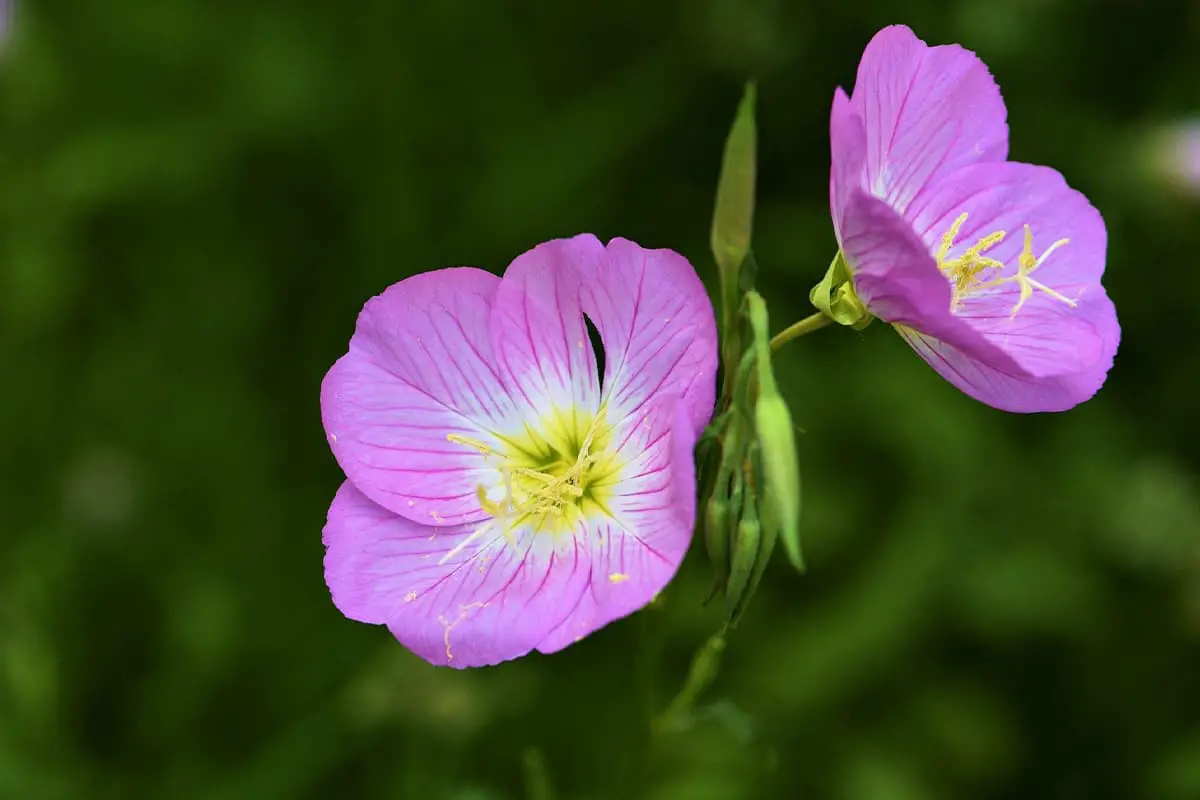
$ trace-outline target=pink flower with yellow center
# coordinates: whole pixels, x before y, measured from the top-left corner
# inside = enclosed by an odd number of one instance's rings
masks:
[[[1105,381],[1121,336],[1115,310],[1101,283],[1106,257],[1106,229],[1099,213],[1052,168],[1007,161],[1008,135],[1004,102],[986,66],[972,53],[954,45],[929,47],[903,25],[881,30],[868,45],[861,59],[852,97],[837,89],[831,117],[831,207],[837,238],[857,296],[869,313],[891,324],[938,373],[968,395],[1004,411],[1029,412],[1066,410],[1094,395]]]
[[[474,268],[444,269],[405,279],[364,305],[348,350],[327,373],[321,391],[322,417],[330,446],[347,479],[335,496],[324,532],[326,579],[337,607],[352,620],[386,625],[402,644],[431,663],[461,667],[495,664],[532,651],[554,652],[647,604],[673,576],[691,540],[695,515],[694,444],[713,412],[718,338],[712,306],[692,266],[670,250],[648,250],[621,238],[604,245],[590,234],[541,244],[512,262],[502,278]],[[603,343],[604,373],[600,375],[584,316],[593,323]]]

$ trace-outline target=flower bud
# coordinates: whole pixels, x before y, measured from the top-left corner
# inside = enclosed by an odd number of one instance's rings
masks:
[[[804,565],[799,539],[800,493],[800,473],[796,454],[794,430],[787,404],[779,394],[762,395],[759,399],[755,409],[755,426],[762,453],[764,496],[772,504],[772,512],[778,525],[778,532],[790,561],[797,570],[804,571]]]
[[[738,272],[750,249],[755,201],[756,165],[755,84],[751,82],[746,87],[726,142],[717,190],[710,244],[719,270],[721,288],[727,323],[731,321],[736,308],[736,290],[738,286]]]
[[[705,508],[704,527],[706,549],[713,569],[713,586],[706,601],[711,600],[726,583],[729,575],[730,528],[731,524],[728,498],[720,495],[728,492],[728,487],[715,487],[713,496],[709,498]]]
[[[738,522],[734,533],[729,576],[726,586],[725,603],[725,613],[727,622],[733,620],[739,608],[744,607],[750,596],[745,593],[751,578],[759,552],[760,540],[760,529],[755,502],[745,502],[743,516]]]

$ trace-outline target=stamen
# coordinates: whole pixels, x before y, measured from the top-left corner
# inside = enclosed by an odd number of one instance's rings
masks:
[[[447,440],[453,443],[466,446],[476,450],[487,457],[496,453],[489,446],[477,440],[462,436],[453,433],[447,434]]]
[[[952,292],[951,311],[956,310],[961,299],[977,287],[982,273],[988,270],[1001,270],[1004,266],[1003,262],[981,255],[1003,241],[1006,236],[1006,231],[997,231],[986,235],[956,258],[947,261],[947,257],[957,235],[969,215],[964,212],[958,216],[942,239],[936,255],[939,268],[953,281]]]
[[[1024,240],[1022,252],[1018,256],[1017,274],[981,281],[982,274],[989,270],[1003,270],[1005,265],[1000,261],[982,255],[1005,239],[1006,231],[997,231],[986,235],[956,258],[946,259],[956,236],[969,215],[962,213],[955,220],[940,242],[936,254],[939,269],[952,281],[951,311],[956,311],[962,298],[1015,281],[1019,288],[1019,297],[1011,312],[1014,318],[1036,290],[1042,292],[1074,309],[1078,303],[1029,276],[1041,267],[1055,250],[1069,242],[1066,238],[1055,241],[1040,257],[1034,258],[1032,230],[1028,224],[1024,225]]]
[[[448,561],[458,554],[471,543],[488,530],[492,523],[490,519],[456,545],[437,562],[439,566],[443,565]]]
[[[1069,243],[1069,239],[1065,238],[1055,241],[1038,259],[1033,256],[1033,235],[1030,227],[1027,223],[1024,227],[1024,239],[1023,248],[1018,258],[1018,270],[1015,275],[997,279],[977,287],[981,289],[992,288],[1014,280],[1019,286],[1019,297],[1009,316],[1014,317],[1032,296],[1035,289],[1072,308],[1077,307],[1077,301],[1067,297],[1029,276],[1043,265],[1051,254],[1060,247]]]
[[[504,534],[511,541],[512,533],[523,520],[534,517],[564,520],[586,492],[587,472],[600,458],[593,450],[606,421],[606,409],[602,407],[594,417],[579,446],[573,462],[568,466],[559,461],[548,468],[537,468],[512,463],[519,455],[508,455],[476,440],[456,434],[446,435],[449,441],[469,447],[487,457],[495,457],[501,460],[497,466],[503,479],[504,495],[499,501],[490,499],[484,486],[477,487],[476,493],[481,509],[499,523]],[[478,530],[445,557],[449,558],[476,538]]]

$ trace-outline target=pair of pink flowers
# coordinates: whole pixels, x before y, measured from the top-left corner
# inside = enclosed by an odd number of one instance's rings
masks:
[[[675,573],[691,541],[696,505],[692,449],[713,412],[718,354],[713,307],[692,266],[677,253],[584,235],[541,245],[513,261],[502,278],[470,268],[441,269],[402,281],[365,304],[347,353],[327,373],[320,397],[329,445],[348,478],[335,496],[324,532],[326,579],[338,608],[353,620],[386,625],[401,643],[431,663],[462,667],[493,664],[537,650],[552,653],[647,604]],[[1099,282],[1105,261],[1105,229],[1098,213],[1052,169],[1007,162],[1005,106],[984,64],[956,46],[930,48],[901,26],[879,32],[865,51],[852,99],[837,91],[832,116],[831,204],[836,232],[857,296],[869,313],[892,324],[935,369],[969,395],[1005,410],[1063,410],[1094,395],[1110,366],[1119,336],[1115,313]],[[599,377],[584,315],[601,334],[605,373]]]

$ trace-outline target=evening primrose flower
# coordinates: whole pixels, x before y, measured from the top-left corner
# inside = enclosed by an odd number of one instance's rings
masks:
[[[1103,384],[1117,348],[1120,333],[1115,310],[1101,283],[1106,253],[1106,230],[1099,213],[1052,168],[1007,161],[1008,134],[1004,101],[985,65],[972,53],[957,46],[930,47],[901,25],[880,30],[863,53],[852,97],[837,89],[831,116],[831,207],[837,239],[858,301],[869,314],[890,323],[937,372],[968,395],[1004,411],[1029,412],[1065,410],[1093,396]]]
[[[333,500],[324,531],[326,579],[336,606],[350,619],[387,626],[404,646],[434,664],[464,667],[494,664],[532,651],[554,652],[647,604],[673,576],[691,540],[695,513],[694,444],[713,412],[717,361],[716,326],[711,302],[689,261],[669,250],[648,250],[621,238],[604,245],[590,234],[542,244],[514,260],[502,278],[474,268],[452,268],[421,274],[393,285],[364,306],[348,350],[327,373],[321,391],[322,416],[330,447],[347,478]],[[600,377],[584,315],[597,329],[603,346],[604,374]]]

